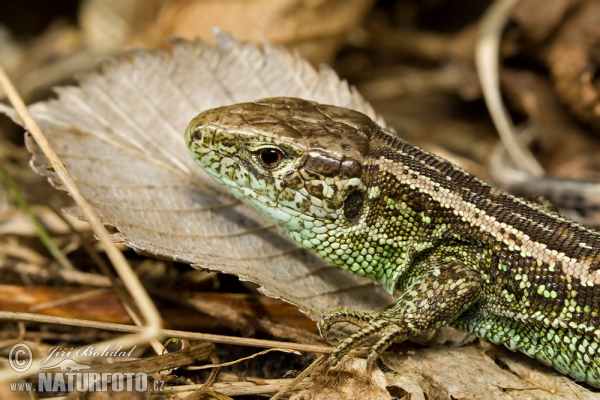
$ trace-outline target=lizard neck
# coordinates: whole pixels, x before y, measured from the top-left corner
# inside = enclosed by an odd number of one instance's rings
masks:
[[[403,154],[403,146],[408,144],[387,132],[381,131],[371,138],[371,148],[366,164],[361,186],[345,199],[343,209],[331,225],[329,235],[336,239],[318,248],[317,253],[323,258],[358,275],[367,277],[382,285],[390,295],[402,277],[421,255],[439,244],[445,233],[451,227],[440,221],[433,221],[430,212],[426,209],[427,201],[415,186],[407,186],[401,174],[393,168],[404,166],[404,162],[398,162],[398,155]]]

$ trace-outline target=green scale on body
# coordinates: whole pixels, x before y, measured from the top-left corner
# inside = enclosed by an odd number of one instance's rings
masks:
[[[510,196],[474,178],[456,166],[395,137],[358,112],[292,98],[273,98],[209,110],[194,118],[186,132],[186,143],[193,158],[217,181],[280,228],[301,245],[342,268],[380,283],[391,294],[397,288],[403,293],[394,306],[382,312],[365,313],[343,309],[327,314],[318,325],[324,334],[336,323],[349,322],[360,329],[341,343],[328,360],[333,366],[349,351],[375,338],[369,354],[368,367],[393,342],[403,341],[419,333],[450,324],[482,338],[536,358],[564,373],[600,388],[600,316],[600,234],[566,219],[541,205]]]

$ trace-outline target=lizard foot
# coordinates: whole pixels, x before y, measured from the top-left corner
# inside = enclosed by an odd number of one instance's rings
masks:
[[[371,313],[349,310],[344,308],[332,312],[324,316],[319,323],[319,330],[324,339],[328,340],[328,333],[332,326],[339,323],[349,323],[358,327],[363,328],[369,325],[373,319],[377,317],[378,313]]]
[[[325,338],[330,328],[335,324],[345,322],[358,326],[360,329],[342,342],[331,354],[325,365],[325,370],[336,365],[346,354],[370,340],[376,338],[380,338],[371,346],[367,360],[367,373],[371,372],[373,365],[386,348],[396,341],[405,340],[408,336],[405,331],[398,326],[395,321],[384,314],[380,313],[364,313],[345,309],[341,309],[329,314],[322,319],[319,324],[320,331]]]
[[[473,304],[480,292],[482,287],[480,272],[451,260],[439,265],[434,265],[416,277],[410,286],[406,288],[394,306],[380,313],[365,313],[342,309],[327,315],[320,323],[321,332],[326,333],[335,323],[346,322],[356,326],[360,329],[341,342],[329,357],[326,367],[335,365],[350,351],[369,341],[375,341],[369,351],[366,368],[371,369],[377,358],[394,342],[403,341],[419,333],[441,327],[451,322]]]

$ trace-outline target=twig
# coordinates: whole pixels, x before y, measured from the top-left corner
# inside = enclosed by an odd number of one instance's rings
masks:
[[[498,72],[499,56],[499,50],[502,31],[517,0],[496,0],[485,13],[480,25],[480,36],[476,46],[476,66],[484,97],[493,121],[502,141],[515,165],[519,168],[535,176],[541,176],[545,173],[542,167],[528,149],[520,144],[515,134],[516,130],[503,104],[499,88],[499,76]]]
[[[301,383],[313,371],[318,368],[323,364],[327,357],[325,356],[321,356],[318,358],[301,373],[287,386],[275,394],[270,400],[277,400],[281,398],[285,394],[292,391],[295,387]]]
[[[84,249],[100,270],[112,283],[113,290],[116,292],[127,313],[137,326],[142,326],[143,324],[139,312],[133,303],[133,301],[127,296],[122,283],[114,274],[105,261],[99,256],[97,252],[86,240],[80,231],[76,230],[72,223],[68,220],[59,208],[50,203],[50,207],[58,217],[66,223],[70,230],[78,236]],[[156,354],[161,354],[163,347],[157,339],[153,339],[149,342]]]
[[[204,369],[219,368],[234,365],[247,360],[252,359],[270,352],[273,351],[277,351],[296,354],[297,355],[301,355],[297,351],[293,350],[278,348],[271,348],[260,352],[253,354],[249,356],[237,359],[233,361],[221,363],[214,364],[210,364],[199,366],[190,366],[185,369],[190,370],[200,370]]]
[[[88,286],[107,287],[111,287],[111,282],[104,276],[97,274],[87,273],[76,270],[68,270],[62,269],[50,270],[33,263],[27,262],[19,262],[13,267],[6,265],[0,265],[0,271],[5,270],[13,270],[16,272],[21,274],[32,275],[42,279],[59,278],[68,283]],[[5,246],[0,244],[0,252],[4,250]]]
[[[229,396],[256,395],[271,393],[278,391],[285,387],[289,386],[291,379],[284,379],[262,380],[262,379],[258,382],[249,381],[243,382],[231,382],[217,383],[211,387],[218,392]],[[187,392],[191,392],[202,388],[202,385],[188,385],[186,386],[175,386],[165,388],[165,395],[175,394],[182,395]],[[312,382],[301,382],[300,385],[305,388],[313,384]]]

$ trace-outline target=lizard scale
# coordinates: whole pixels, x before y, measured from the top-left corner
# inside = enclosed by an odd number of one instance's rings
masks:
[[[368,359],[368,367],[392,343],[449,324],[481,338],[527,354],[579,380],[600,388],[600,235],[538,204],[514,197],[479,180],[453,164],[399,139],[364,115],[348,109],[291,98],[273,98],[207,110],[192,120],[184,136],[191,155],[213,178],[307,249],[352,273],[370,278],[391,293],[397,288],[403,293],[394,306],[382,312],[366,313],[343,309],[327,314],[319,324],[325,334],[335,323],[348,322],[360,328],[333,351],[328,362],[333,366],[352,349],[373,340]]]

